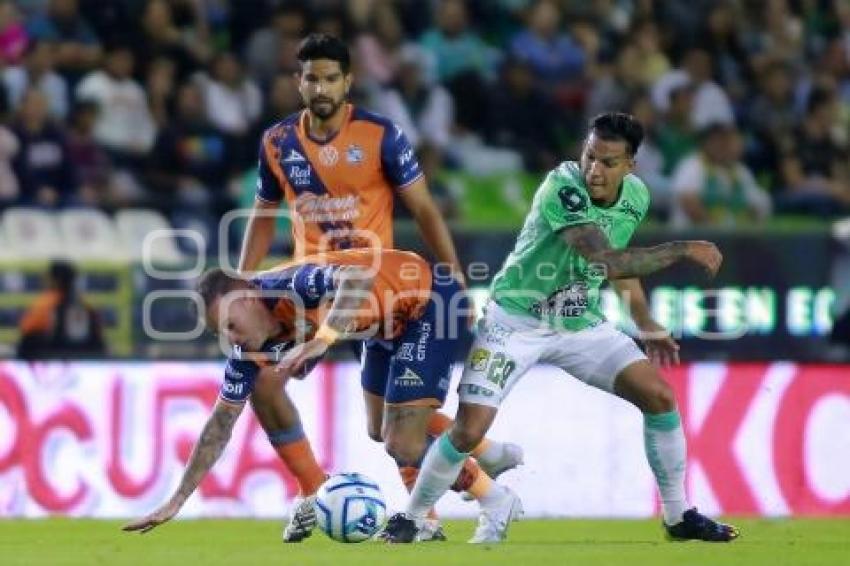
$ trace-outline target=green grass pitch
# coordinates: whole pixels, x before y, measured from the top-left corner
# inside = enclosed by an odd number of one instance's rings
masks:
[[[279,541],[281,523],[272,521],[228,520],[191,520],[171,522],[145,535],[120,532],[120,522],[66,519],[41,520],[0,520],[0,562],[3,566],[64,565],[106,566],[179,564],[188,566],[245,565],[347,565],[380,566],[386,565],[541,566],[550,564],[583,565],[652,566],[670,565],[685,566],[705,565],[710,566],[850,565],[850,520],[738,520],[743,537],[732,544],[666,543],[657,521],[568,520],[527,520],[512,525],[509,542],[492,546],[475,546],[464,543],[474,529],[473,521],[448,521],[449,542],[393,546],[370,542],[346,545],[332,542],[319,531],[302,544],[285,545]]]

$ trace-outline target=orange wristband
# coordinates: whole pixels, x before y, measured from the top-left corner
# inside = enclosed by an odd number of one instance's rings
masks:
[[[341,333],[328,325],[324,323],[319,327],[313,339],[318,339],[324,342],[329,346],[335,343],[340,337]]]

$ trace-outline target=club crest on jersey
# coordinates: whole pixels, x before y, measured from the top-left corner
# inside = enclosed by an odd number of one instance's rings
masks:
[[[326,166],[332,166],[336,164],[338,160],[339,156],[338,150],[334,146],[330,145],[325,145],[327,146],[323,146],[319,152],[319,159],[322,164]]]
[[[352,144],[347,147],[346,153],[346,159],[349,164],[358,164],[362,162],[364,157],[362,148],[356,144]]]
[[[474,371],[484,371],[490,358],[490,351],[483,348],[477,348],[472,351],[469,358],[469,367]]]
[[[283,160],[284,163],[288,163],[305,162],[306,160],[304,156],[294,148],[289,151],[289,153]]]

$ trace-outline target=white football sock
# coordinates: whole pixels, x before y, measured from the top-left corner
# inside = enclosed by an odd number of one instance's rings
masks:
[[[422,462],[417,480],[411,494],[406,513],[419,522],[424,518],[427,513],[456,480],[469,453],[459,453],[451,443],[446,434],[442,434],[436,441],[432,443]]]
[[[657,414],[644,414],[644,435],[646,456],[655,477],[662,501],[664,521],[668,526],[681,522],[683,513],[690,507],[687,501],[685,491],[686,451],[686,443],[678,411],[672,411],[667,413]]]

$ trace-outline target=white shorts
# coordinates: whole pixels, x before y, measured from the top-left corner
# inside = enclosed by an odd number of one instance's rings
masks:
[[[535,318],[510,314],[492,301],[487,305],[483,319],[479,321],[478,332],[465,365],[458,389],[460,401],[497,407],[526,372],[536,363],[555,365],[582,382],[612,393],[617,375],[630,364],[647,358],[634,341],[609,322],[603,322],[591,328],[575,332],[558,331],[544,325]]]

